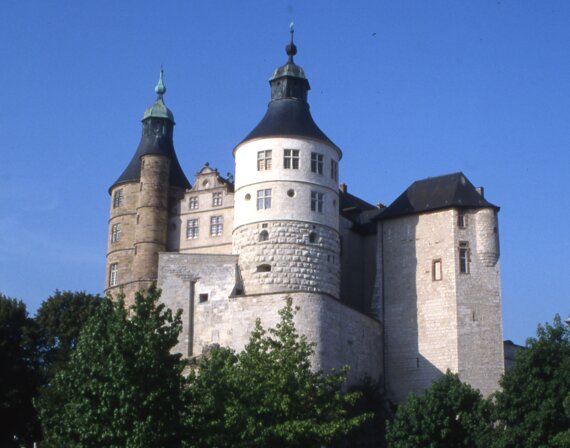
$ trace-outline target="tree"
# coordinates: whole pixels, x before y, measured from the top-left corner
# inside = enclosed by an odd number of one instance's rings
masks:
[[[482,397],[481,393],[470,386],[460,381],[457,375],[448,371],[445,375],[425,390],[422,396],[411,394],[404,405],[399,407],[392,422],[387,422],[387,436],[388,446],[392,448],[406,448],[425,447],[436,448],[473,447],[489,447],[492,428],[490,413],[490,404]]]
[[[100,296],[80,292],[62,291],[56,290],[54,294],[44,301],[38,310],[35,319],[40,329],[42,335],[44,346],[43,362],[48,378],[52,376],[57,368],[67,362],[71,352],[76,346],[80,331],[88,320],[94,315],[102,300]]]
[[[553,324],[539,325],[536,338],[528,338],[525,349],[518,351],[514,367],[505,373],[501,381],[502,390],[495,395],[498,425],[496,447],[549,447],[558,446],[570,447],[568,434],[570,426],[570,331],[557,314]]]
[[[32,401],[41,382],[38,358],[38,333],[34,321],[29,317],[24,303],[0,294],[0,443],[1,447],[16,447],[23,443],[29,446],[39,437],[39,427]]]
[[[341,389],[346,377],[346,370],[326,375],[322,372],[312,372],[310,359],[315,347],[296,332],[293,320],[295,312],[292,305],[292,300],[288,297],[286,305],[279,313],[281,319],[276,328],[265,331],[258,320],[245,350],[238,354],[227,348],[214,348],[209,355],[203,357],[197,369],[190,374],[187,401],[186,425],[189,431],[188,447],[258,447],[265,446],[294,447],[319,447],[330,442],[362,424],[370,416],[366,414],[350,417],[348,413],[358,397],[357,393],[342,393]]]
[[[166,310],[163,304],[158,304],[160,292],[153,285],[148,291],[136,293],[135,304],[127,311],[122,298],[114,302],[106,298],[81,332],[77,344],[66,366],[57,373],[49,386],[50,400],[39,400],[38,407],[44,434],[44,446],[59,447],[180,447],[181,430],[180,423],[181,399],[184,379],[181,373],[184,367],[179,355],[171,354],[170,350],[176,344],[181,328],[180,312],[173,316],[170,310]]]

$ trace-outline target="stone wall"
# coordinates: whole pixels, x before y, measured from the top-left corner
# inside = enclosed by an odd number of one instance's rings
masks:
[[[339,242],[338,232],[328,227],[305,222],[291,221],[268,221],[270,222],[244,225],[234,230],[234,252],[240,254],[240,266],[246,294],[253,294],[273,292],[298,291],[323,292],[339,298],[340,278]],[[267,239],[260,238],[262,232],[267,232]]]
[[[356,311],[327,296],[309,293],[287,293],[239,296],[232,295],[235,280],[236,256],[225,255],[170,254],[164,252],[160,255],[159,272],[159,285],[163,290],[162,301],[172,308],[183,310],[184,330],[176,350],[187,356],[199,355],[205,347],[215,343],[241,351],[248,341],[255,322],[259,318],[265,328],[274,327],[279,321],[278,311],[283,307],[287,296],[291,296],[299,310],[295,317],[296,329],[317,344],[312,362],[315,369],[328,370],[346,365],[352,366],[349,375],[350,384],[360,383],[366,377],[379,382],[382,370],[382,333],[380,323]],[[200,294],[208,294],[208,299],[200,302]]]

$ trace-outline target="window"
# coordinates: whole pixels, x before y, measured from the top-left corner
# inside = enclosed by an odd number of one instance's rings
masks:
[[[442,279],[442,260],[440,259],[434,259],[432,263],[432,280],[435,281],[441,281]]]
[[[325,194],[313,191],[311,193],[311,211],[315,211],[319,213],[323,213],[323,203],[324,195]]]
[[[330,172],[331,179],[338,181],[338,162],[335,162],[337,161],[331,159]]]
[[[193,196],[189,198],[189,209],[191,210],[195,210],[199,208],[198,196]]]
[[[259,237],[259,242],[268,241],[269,237],[268,231],[266,230],[264,230],[260,232]]]
[[[221,236],[223,232],[223,220],[222,216],[212,216],[210,219],[210,235],[213,236]]]
[[[209,297],[207,293],[201,293],[203,294],[199,294],[199,302],[202,303],[207,302]]]
[[[258,154],[257,163],[257,167],[258,171],[267,170],[271,170],[272,162],[272,150],[267,150],[263,151],[259,151]]]
[[[120,190],[115,191],[113,198],[113,208],[118,208],[123,206],[123,204],[124,198],[122,189],[118,189]]]
[[[257,193],[257,208],[258,210],[265,209],[270,209],[271,207],[271,189],[264,189],[262,190],[258,190]]]
[[[464,210],[459,210],[458,215],[458,226],[459,228],[463,228],[467,227],[467,217]]]
[[[271,270],[271,265],[267,264],[262,264],[257,266],[257,272],[270,272]]]
[[[212,206],[221,206],[222,204],[222,192],[212,193]]]
[[[311,243],[315,243],[317,240],[317,234],[315,232],[311,232],[309,235],[309,242]]]
[[[188,240],[189,239],[194,239],[198,238],[199,234],[199,223],[198,219],[191,219],[187,221],[187,231],[186,231]]]
[[[284,149],[284,168],[287,169],[299,169],[299,150]]]
[[[460,273],[465,274],[470,274],[470,251],[468,242],[459,242],[459,263]]]
[[[114,263],[110,265],[109,276],[109,287],[117,286],[118,282],[118,263]]]
[[[322,175],[323,173],[323,155],[318,153],[311,153],[311,171]]]
[[[121,224],[114,224],[112,227],[111,237],[111,241],[112,243],[116,243],[120,241],[121,228]]]

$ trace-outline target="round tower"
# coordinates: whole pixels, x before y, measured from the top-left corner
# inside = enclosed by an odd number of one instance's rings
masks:
[[[302,68],[293,62],[297,49],[293,42],[293,29],[291,29],[291,42],[286,48],[288,62],[276,70],[269,81],[271,88],[271,99],[265,116],[257,126],[234,150],[236,168],[233,249],[240,256],[239,263],[245,294],[279,293],[296,291],[322,293],[339,299],[340,279],[339,210],[338,199],[338,163],[342,155],[341,151],[316,125],[310,113],[307,95],[310,86]]]
[[[153,105],[145,111],[142,121],[142,135],[138,148],[129,165],[109,190],[111,197],[111,207],[109,225],[109,239],[107,257],[106,293],[116,294],[119,290],[123,290],[128,302],[137,290],[147,287],[157,279],[158,254],[166,249],[168,226],[168,208],[170,198],[174,198],[190,185],[178,162],[173,144],[174,116],[164,103],[163,97],[166,92],[161,69],[159,81],[155,89],[157,98]]]

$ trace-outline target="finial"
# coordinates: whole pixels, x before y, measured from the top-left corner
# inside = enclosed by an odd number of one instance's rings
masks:
[[[290,32],[291,38],[290,42],[291,43],[286,46],[286,52],[289,57],[288,63],[293,64],[293,56],[297,54],[297,49],[295,45],[294,44],[294,24],[292,21],[290,24]]]
[[[166,88],[164,84],[163,77],[164,71],[162,67],[161,65],[160,76],[158,83],[155,88],[155,91],[159,97],[162,97],[166,92]]]

